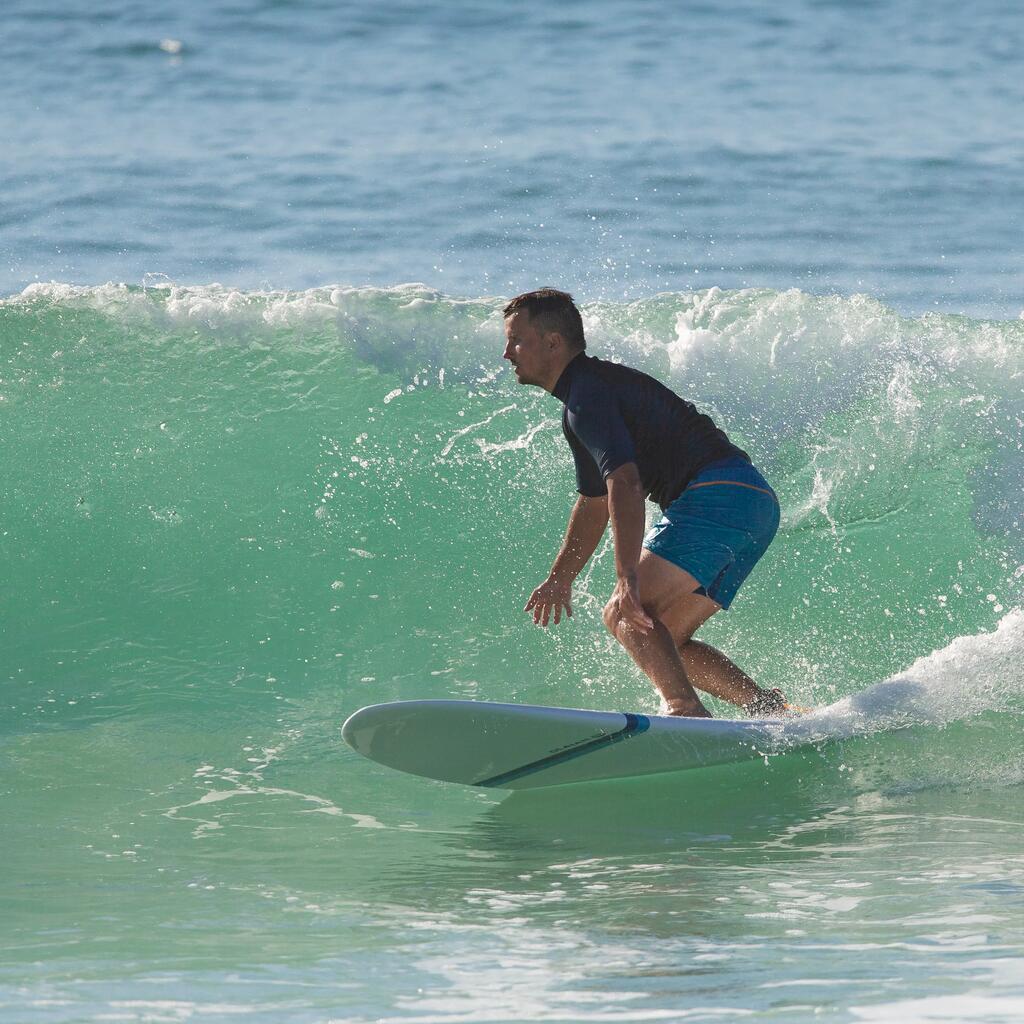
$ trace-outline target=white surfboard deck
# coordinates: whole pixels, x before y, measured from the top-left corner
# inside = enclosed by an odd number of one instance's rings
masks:
[[[400,771],[433,779],[488,788],[518,790],[677,771],[762,757],[814,739],[800,719],[700,719],[460,700],[412,700],[367,706],[354,713],[342,726],[344,742],[363,756]]]

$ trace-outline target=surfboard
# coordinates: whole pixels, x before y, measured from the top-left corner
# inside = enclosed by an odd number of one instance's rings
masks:
[[[809,740],[808,731],[788,728],[799,723],[780,719],[702,719],[461,700],[412,700],[367,706],[355,712],[342,726],[343,740],[359,754],[394,769],[427,778],[485,788],[519,790],[678,771],[762,757]]]

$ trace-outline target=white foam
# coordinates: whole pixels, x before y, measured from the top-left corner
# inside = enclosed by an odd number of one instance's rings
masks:
[[[970,718],[987,711],[1010,711],[1018,708],[1024,691],[1024,610],[1014,608],[1001,619],[995,632],[959,637],[946,647],[921,658],[899,674],[780,727],[780,740],[799,742],[843,738],[918,725],[941,725]]]
[[[999,385],[1011,374],[1024,371],[1024,322],[989,322],[932,314],[917,318],[904,317],[866,296],[814,296],[795,289],[779,292],[768,289],[723,290],[716,287],[701,292],[665,293],[627,304],[595,302],[580,307],[593,351],[612,353],[706,396],[721,388],[732,404],[760,404],[767,390],[775,407],[781,395],[801,397],[788,411],[787,423],[795,427],[797,411],[807,423],[846,400],[857,400],[868,383],[887,380],[894,414],[905,418],[916,409],[915,382],[921,374],[969,369],[973,379]],[[213,330],[334,324],[359,349],[382,355],[436,356],[440,366],[448,355],[493,367],[500,364],[502,298],[490,296],[466,298],[449,295],[418,282],[384,287],[330,285],[302,290],[245,290],[219,284],[184,285],[154,274],[146,276],[141,287],[111,282],[93,287],[54,282],[35,282],[0,305],[53,305],[93,309],[128,322],[143,318],[162,326],[185,325]]]
[[[987,1024],[1016,1024],[1024,1018],[1024,998],[1011,995],[1007,996],[995,995],[984,991],[977,990],[959,994],[945,994],[938,996],[885,1002],[870,1006],[851,1006],[850,1011],[857,1020],[893,1022],[898,1021],[902,1024],[950,1024],[950,1022],[983,1021]]]
[[[749,289],[729,292],[715,288],[693,293],[664,293],[630,303],[584,302],[581,311],[593,353],[625,361],[660,378],[708,412],[771,473],[776,455],[789,445],[818,454],[771,477],[784,500],[786,528],[825,521],[837,540],[849,525],[877,519],[903,508],[915,477],[934,463],[936,437],[967,459],[982,452],[969,481],[974,522],[979,531],[1020,539],[1021,520],[1017,498],[1023,479],[1019,381],[1024,372],[1024,321],[989,322],[936,314],[909,319],[865,296],[815,296],[796,290]],[[129,329],[127,344],[150,344],[148,330],[179,345],[295,346],[332,353],[342,349],[399,380],[387,382],[386,402],[394,402],[427,370],[450,381],[513,389],[502,363],[502,298],[458,298],[416,282],[386,287],[327,286],[299,291],[246,291],[218,284],[184,286],[151,274],[141,287],[110,283],[90,288],[55,282],[33,284],[0,306],[93,310]],[[955,410],[945,400],[960,398],[967,387],[978,406]]]

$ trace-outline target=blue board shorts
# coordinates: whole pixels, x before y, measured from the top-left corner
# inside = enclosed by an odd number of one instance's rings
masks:
[[[705,594],[725,609],[729,607],[739,588],[772,541],[779,526],[780,510],[776,495],[755,467],[738,455],[704,466],[645,536],[643,547],[691,574],[701,585],[696,592]]]

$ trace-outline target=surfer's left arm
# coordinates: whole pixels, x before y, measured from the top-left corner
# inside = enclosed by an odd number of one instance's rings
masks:
[[[653,622],[643,609],[637,581],[637,573],[645,527],[645,496],[636,463],[630,461],[620,466],[607,476],[608,504],[613,533],[617,582],[610,601],[618,605],[623,619],[643,633],[648,633],[653,627]]]

